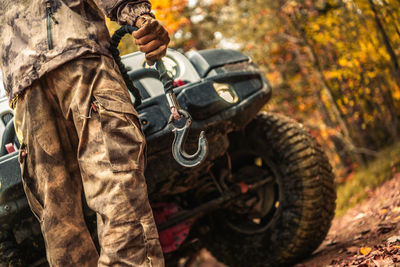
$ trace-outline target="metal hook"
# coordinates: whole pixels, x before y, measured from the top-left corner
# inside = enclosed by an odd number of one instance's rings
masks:
[[[190,114],[184,110],[180,109],[180,107],[173,89],[173,79],[168,74],[168,72],[162,60],[160,59],[155,62],[155,66],[158,71],[160,76],[160,80],[163,84],[164,90],[169,107],[172,114],[168,123],[181,120],[183,115],[186,120],[185,126],[181,128],[174,126],[175,137],[172,146],[172,150],[173,156],[178,163],[185,167],[195,167],[202,163],[206,158],[208,151],[207,141],[205,137],[204,131],[201,132],[198,143],[198,148],[195,154],[190,155],[185,152],[183,148],[192,120]],[[139,29],[128,25],[124,25],[113,34],[110,43],[110,50],[121,71],[125,82],[128,88],[133,94],[135,98],[135,107],[139,106],[141,102],[141,97],[139,91],[134,86],[127,73],[127,71],[123,64],[119,55],[118,45],[122,37],[127,33],[131,33]]]
[[[174,140],[172,146],[172,153],[175,160],[180,164],[185,167],[193,167],[197,166],[202,163],[205,159],[208,153],[208,149],[207,142],[204,131],[201,131],[200,136],[198,142],[198,149],[192,156],[185,152],[184,146],[192,120],[190,114],[184,110],[180,109],[178,111],[186,120],[185,126],[181,128],[177,127],[173,124],[174,128],[173,131],[175,135]],[[170,124],[176,119],[171,115],[170,120]]]

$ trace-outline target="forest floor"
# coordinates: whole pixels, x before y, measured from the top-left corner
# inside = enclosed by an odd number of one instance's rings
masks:
[[[309,258],[298,264],[294,267],[331,266],[360,266],[367,267],[371,266],[384,267],[391,266],[400,267],[400,172],[393,174],[393,178],[385,182],[377,188],[368,192],[368,196],[365,200],[344,212],[340,217],[336,217],[332,222],[332,226],[326,238],[319,248]],[[226,265],[219,263],[204,249],[190,267],[221,267]]]
[[[376,189],[369,193],[369,197],[365,200],[349,210],[342,217],[337,217],[333,220],[331,228],[326,238],[317,251],[309,258],[301,263],[296,265],[296,267],[321,266],[375,266],[379,267],[396,266],[400,266],[400,173],[396,173],[393,178]]]

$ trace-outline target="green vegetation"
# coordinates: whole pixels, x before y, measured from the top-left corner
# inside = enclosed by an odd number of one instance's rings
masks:
[[[400,172],[400,143],[396,143],[396,144],[381,151],[377,155],[376,159],[372,161],[365,167],[361,168],[348,178],[348,181],[337,187],[337,202],[336,215],[341,216],[346,211],[367,197],[369,192],[383,183],[383,182],[392,178],[395,173]]]

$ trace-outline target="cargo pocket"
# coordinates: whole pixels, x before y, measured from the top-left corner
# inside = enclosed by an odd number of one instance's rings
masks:
[[[145,140],[140,124],[139,118],[131,103],[125,102],[126,96],[113,94],[108,94],[106,95],[94,95],[95,101],[95,106],[97,106],[105,144],[108,156],[113,172],[123,172],[135,170],[143,170],[144,166]]]
[[[27,166],[27,158],[28,156],[25,144],[21,144],[21,146],[19,152],[19,161],[21,169],[21,174],[23,183],[23,187],[30,207],[32,212],[39,222],[41,222],[42,218],[43,211],[43,207],[33,193],[31,188],[33,186],[31,178],[29,176]]]

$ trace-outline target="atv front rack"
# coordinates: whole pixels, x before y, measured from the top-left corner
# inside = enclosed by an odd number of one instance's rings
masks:
[[[156,61],[155,67],[159,73],[159,79],[163,85],[165,94],[171,113],[171,115],[168,123],[173,126],[174,138],[172,145],[172,153],[175,160],[181,165],[185,167],[195,167],[204,162],[208,152],[208,146],[204,131],[201,131],[198,143],[198,148],[196,152],[191,155],[185,152],[184,146],[192,121],[191,115],[180,107],[173,89],[173,79],[169,76],[162,59]],[[136,108],[142,103],[142,99],[139,90],[134,86],[133,82],[129,77],[127,70],[121,60],[118,46],[122,38],[126,34],[131,34],[139,28],[127,25],[124,25],[114,33],[110,41],[110,47],[109,49],[114,58],[114,59],[118,66],[129,91],[132,93],[135,99],[134,106]],[[183,127],[180,127],[175,123],[182,120],[186,120]]]

